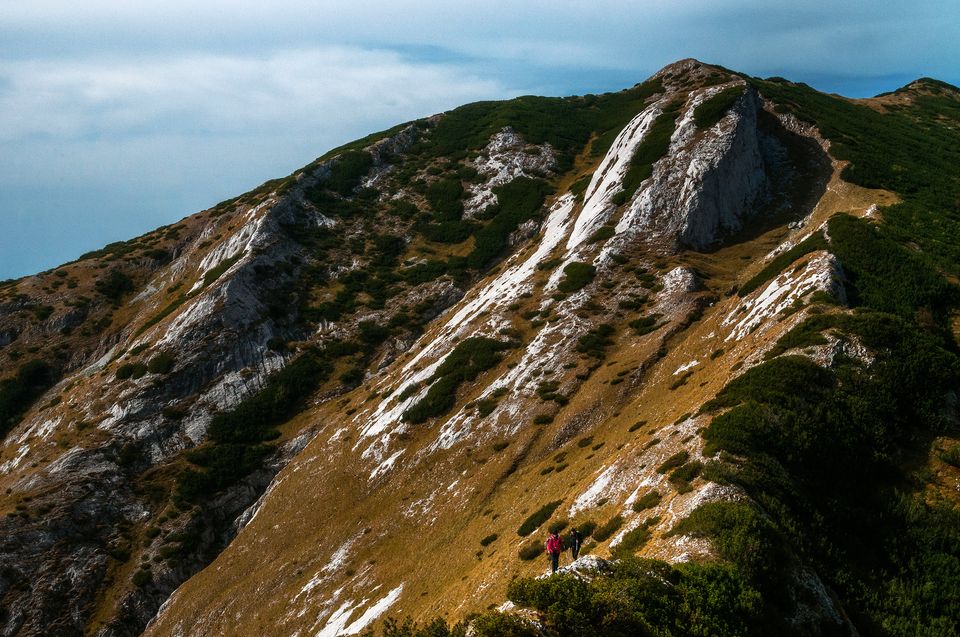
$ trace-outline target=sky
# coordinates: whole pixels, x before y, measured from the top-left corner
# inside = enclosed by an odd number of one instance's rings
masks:
[[[565,95],[620,90],[643,80],[671,61],[691,56],[761,77],[777,75],[852,97],[870,96],[926,75],[960,85],[960,3],[955,0],[845,0],[613,0],[357,1],[93,0],[0,0],[0,281],[55,267],[112,241],[128,239],[290,173],[331,148],[392,125],[483,99],[502,99],[524,94]]]

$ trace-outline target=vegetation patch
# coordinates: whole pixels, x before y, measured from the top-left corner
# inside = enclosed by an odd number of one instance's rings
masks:
[[[802,120],[815,124],[823,135],[831,141],[830,154],[837,159],[850,161],[841,174],[844,180],[868,188],[881,188],[896,192],[903,202],[882,209],[884,223],[875,229],[878,234],[902,244],[909,241],[919,245],[923,252],[914,256],[954,274],[960,274],[960,245],[955,239],[960,233],[960,217],[956,203],[956,182],[957,150],[960,146],[960,128],[944,124],[960,118],[960,102],[952,91],[929,83],[924,88],[927,94],[914,94],[904,105],[879,111],[862,104],[818,92],[808,86],[780,80],[762,80],[750,78],[750,82],[767,98],[777,103],[780,110],[793,113]],[[881,255],[888,262],[895,262],[897,254]],[[847,261],[838,254],[846,267]]]
[[[521,578],[513,581],[508,588],[507,597],[519,606],[536,610],[549,630],[561,635],[595,635],[599,626],[606,635],[656,635],[666,637],[685,635],[736,635],[763,634],[761,596],[736,569],[728,565],[690,563],[673,566],[660,562],[627,557],[610,566],[610,571],[587,582],[570,575],[561,575],[543,579]],[[535,633],[516,632],[501,634],[530,635]]]
[[[561,532],[569,526],[569,521],[565,519],[561,519],[550,523],[548,527],[548,532],[552,534]]]
[[[798,259],[807,254],[815,251],[829,249],[822,232],[816,232],[798,244],[774,258],[758,273],[741,286],[737,294],[742,297],[747,295],[766,283],[782,272],[785,268]]]
[[[633,511],[638,512],[657,506],[661,502],[662,498],[661,494],[655,491],[651,491],[635,500],[632,506]]]
[[[596,274],[596,268],[589,264],[581,262],[572,262],[563,268],[564,276],[558,284],[558,290],[565,293],[570,293],[578,291],[593,281]]]
[[[16,426],[25,411],[55,382],[56,378],[53,368],[44,361],[38,359],[21,364],[14,377],[0,381],[0,440]]]
[[[703,463],[697,459],[686,463],[671,472],[669,478],[670,483],[681,493],[689,492],[692,488],[690,484],[692,480],[699,476],[703,467]]]
[[[518,551],[518,554],[521,560],[528,561],[535,559],[544,555],[545,551],[544,545],[541,541],[534,539],[523,544]]]
[[[404,412],[403,419],[407,422],[418,424],[424,422],[430,418],[443,415],[453,408],[456,401],[456,391],[462,383],[473,380],[481,373],[495,366],[502,358],[500,352],[511,347],[510,343],[484,337],[471,337],[459,343],[438,368],[430,380],[432,384],[425,397]]]
[[[562,504],[562,500],[557,500],[546,504],[525,519],[517,531],[518,535],[522,537],[528,536],[550,518],[556,509]]]
[[[547,195],[551,192],[550,186],[543,180],[519,177],[507,183],[492,189],[497,196],[498,202],[491,212],[493,216],[487,225],[475,232],[475,243],[473,251],[466,257],[466,266],[476,270],[483,270],[506,250],[509,236],[524,222],[537,216]]]
[[[662,325],[659,323],[660,315],[658,314],[651,314],[653,315],[646,316],[630,321],[628,325],[633,329],[638,336],[647,334],[656,330]]]
[[[587,242],[591,244],[604,241],[614,236],[616,232],[614,226],[605,224],[596,230],[588,237]]]
[[[592,535],[593,538],[598,544],[608,539],[620,529],[624,521],[621,515],[615,515],[602,525],[593,530]]]
[[[657,117],[635,150],[626,173],[622,181],[622,189],[611,201],[616,204],[620,205],[632,199],[636,191],[643,181],[651,176],[655,162],[665,156],[669,149],[670,139],[675,129],[675,122],[683,102],[679,100],[665,107],[665,111]]]
[[[172,353],[164,351],[157,354],[151,358],[147,365],[147,371],[154,374],[167,374],[172,370],[175,364],[175,357]]]
[[[220,276],[228,270],[241,259],[245,252],[241,252],[234,256],[226,259],[225,259],[203,274],[203,287],[206,287],[218,280]]]
[[[94,286],[96,291],[108,299],[116,306],[124,296],[134,290],[134,284],[132,279],[118,269],[111,269],[104,277],[95,282]]]
[[[633,556],[637,550],[641,548],[650,538],[652,534],[650,528],[654,526],[659,522],[659,518],[656,517],[646,520],[635,528],[625,533],[621,538],[619,543],[613,548],[612,553],[613,556],[621,559]]]
[[[744,92],[744,86],[734,86],[722,90],[715,95],[701,102],[694,110],[694,121],[698,128],[709,128],[718,123],[730,108],[734,105],[737,100]]]
[[[481,546],[485,547],[489,545],[498,539],[498,535],[494,533],[484,537],[480,541]]]
[[[271,447],[262,443],[276,438],[279,434],[275,427],[289,419],[301,410],[306,399],[332,371],[332,366],[323,353],[309,349],[270,377],[261,390],[243,401],[231,411],[218,414],[212,420],[208,430],[209,441],[187,454],[187,458],[194,466],[182,470],[177,481],[177,498],[182,501],[196,502],[234,484],[259,467],[263,458],[271,452]]]
[[[133,363],[126,363],[117,368],[115,376],[119,380],[134,379],[138,379],[144,376],[147,371],[147,366],[141,362],[135,362]]]
[[[681,450],[668,458],[660,465],[657,468],[657,473],[664,474],[671,470],[684,464],[689,459],[689,452],[685,450]]]
[[[597,326],[589,331],[578,339],[577,351],[592,357],[602,360],[606,355],[606,349],[614,344],[611,337],[615,332],[613,325],[604,323]]]
[[[960,381],[960,365],[955,354],[942,347],[939,337],[893,315],[866,312],[835,318],[815,316],[804,329],[812,333],[825,324],[857,338],[876,356],[868,370],[848,358],[833,369],[824,369],[804,357],[781,356],[753,368],[727,385],[708,407],[729,410],[715,417],[704,433],[708,452],[725,451],[745,459],[741,466],[726,471],[724,478],[743,487],[770,515],[770,522],[796,551],[803,554],[840,596],[845,606],[894,628],[891,635],[912,634],[911,626],[932,626],[947,621],[949,602],[941,591],[956,590],[960,575],[960,512],[945,503],[927,500],[922,489],[912,492],[902,490],[909,482],[903,473],[906,455],[929,448],[930,441],[947,427],[939,407],[945,390]],[[736,514],[709,513],[722,522],[696,522],[707,534],[732,523],[729,518],[750,518],[724,542],[734,547],[766,541],[759,515],[741,511]],[[753,569],[762,572],[767,561],[758,557]],[[730,561],[748,558],[745,550]]]

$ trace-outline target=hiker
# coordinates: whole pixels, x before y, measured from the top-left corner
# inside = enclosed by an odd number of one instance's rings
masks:
[[[546,541],[546,550],[551,559],[551,563],[552,573],[556,573],[559,563],[559,558],[562,548],[562,540],[557,532],[553,532]]]
[[[576,528],[573,528],[570,533],[568,539],[568,544],[571,550],[573,561],[577,560],[582,543],[582,538]]]

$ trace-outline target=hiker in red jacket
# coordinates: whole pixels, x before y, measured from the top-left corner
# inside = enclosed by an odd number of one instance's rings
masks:
[[[556,573],[559,563],[559,558],[562,548],[562,541],[558,533],[554,532],[549,537],[546,542],[546,550],[550,557],[551,563],[552,573]]]

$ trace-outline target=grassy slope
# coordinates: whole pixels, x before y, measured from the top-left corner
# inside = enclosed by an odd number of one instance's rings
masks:
[[[526,430],[503,451],[480,446],[469,455],[439,454],[432,466],[451,481],[464,470],[477,471],[470,481],[482,496],[441,510],[441,520],[426,527],[417,519],[406,521],[400,510],[426,493],[418,477],[409,476],[370,498],[362,479],[349,466],[351,440],[324,452],[343,458],[336,473],[313,476],[325,484],[314,493],[279,491],[266,519],[283,519],[285,540],[273,541],[264,582],[290,590],[289,599],[336,547],[324,543],[325,537],[346,537],[370,527],[372,535],[386,537],[376,548],[359,546],[349,566],[361,573],[372,567],[385,579],[397,574],[423,584],[424,597],[404,603],[404,609],[420,616],[480,609],[503,596],[501,584],[513,575],[532,575],[541,567],[516,561],[516,527],[527,514],[557,494],[577,494],[592,480],[594,467],[649,444],[681,416],[717,393],[747,352],[728,352],[698,368],[687,384],[671,392],[672,370],[696,356],[721,349],[724,344],[708,337],[719,321],[719,307],[678,342],[642,387],[632,382],[610,386],[619,371],[634,369],[657,350],[652,339],[630,340],[626,330],[618,334],[612,368],[601,367],[571,405],[571,412],[592,411],[599,414],[594,439],[605,444],[598,451],[576,447],[564,461],[556,461],[550,440],[567,422],[564,418],[543,430]],[[951,208],[951,163],[957,145],[944,149],[931,142],[940,101],[925,104],[920,110],[871,115],[858,106],[780,83],[759,83],[759,90],[818,122],[826,135],[834,137],[834,155],[854,162],[844,175],[860,185],[897,191],[904,203],[884,210],[886,238],[897,242],[914,241],[924,249],[921,259],[948,272],[956,272],[954,212]],[[609,96],[575,98],[580,101],[527,98],[507,103],[472,105],[453,112],[446,120],[457,125],[434,130],[434,142],[416,150],[424,160],[477,149],[491,132],[510,124],[533,141],[550,141],[571,158],[594,136],[600,149],[644,100],[643,88]],[[709,258],[691,254],[689,260],[718,273],[709,286],[720,294],[738,273],[738,258],[759,259],[775,242],[774,231],[744,246],[733,246]],[[338,405],[330,404],[298,421],[341,418],[342,409],[361,408],[367,393],[359,388]],[[887,144],[898,145],[897,163],[886,165],[875,157]],[[601,523],[617,512],[613,502],[588,512],[591,519]],[[946,178],[931,177],[913,156],[918,152],[943,171]],[[263,627],[284,616],[286,608],[261,608]],[[501,537],[480,555],[474,555],[473,546],[494,531]],[[925,308],[906,302],[908,321],[926,320]],[[305,554],[296,537],[316,537],[311,551]],[[522,457],[519,472],[503,477],[519,453]],[[431,439],[429,435],[414,433],[413,449]],[[569,467],[543,476],[541,470],[567,462]],[[921,177],[905,184],[903,174],[916,170]],[[917,117],[928,134],[916,138]],[[631,432],[629,428],[642,419],[650,425]],[[857,281],[870,282],[870,272],[865,269]],[[394,565],[384,567],[385,555],[396,557]],[[746,580],[752,590],[762,589],[755,580]],[[449,552],[451,543],[470,548]],[[306,512],[290,519],[289,510]],[[864,293],[885,293],[866,286]],[[779,331],[758,338],[775,339]],[[743,583],[742,572],[730,576]],[[238,600],[249,593],[237,589]]]

